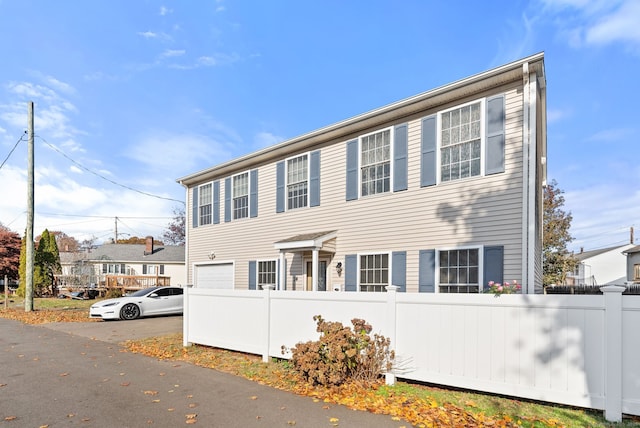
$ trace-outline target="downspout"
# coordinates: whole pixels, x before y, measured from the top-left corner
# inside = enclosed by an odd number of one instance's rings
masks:
[[[532,293],[529,281],[529,268],[528,233],[529,221],[528,217],[529,213],[528,207],[529,197],[529,158],[530,136],[529,123],[530,109],[529,64],[525,62],[522,67],[523,75],[523,123],[522,164],[523,168],[522,195],[522,207],[523,217],[521,237],[522,241],[521,251],[522,259],[521,267],[523,292],[528,294]]]
[[[537,237],[536,232],[537,228],[536,219],[536,196],[538,195],[537,180],[538,173],[537,162],[537,100],[538,84],[537,73],[533,72],[530,76],[529,83],[530,96],[529,97],[529,162],[527,218],[528,218],[527,258],[528,264],[527,268],[528,284],[528,289],[531,294],[536,293],[536,253]]]

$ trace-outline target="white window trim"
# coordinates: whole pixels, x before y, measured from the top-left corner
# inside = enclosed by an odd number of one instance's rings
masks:
[[[284,205],[285,211],[294,211],[299,209],[308,208],[310,205],[310,184],[311,152],[306,152],[285,159],[284,164],[284,177],[285,185],[284,192],[285,192],[284,199],[285,197]],[[288,189],[289,184],[288,177],[288,162],[289,160],[305,156],[307,156],[307,175],[306,179],[307,185],[307,202],[306,206],[290,209],[289,210]]]
[[[486,98],[481,98],[462,104],[457,105],[447,109],[441,110],[436,113],[436,120],[437,124],[436,129],[436,167],[437,165],[436,182],[437,185],[445,185],[457,183],[464,181],[476,179],[485,176],[485,171],[486,155],[485,151],[486,137],[485,133],[486,125]],[[472,176],[454,180],[444,181],[441,180],[441,152],[442,146],[441,141],[442,135],[442,129],[441,118],[442,114],[470,105],[478,103],[480,101],[480,111],[481,115],[480,122],[480,138],[481,142],[480,153],[480,174],[477,176]]]
[[[212,181],[207,183],[204,183],[198,186],[198,217],[197,215],[198,222],[198,226],[208,226],[213,224],[213,190],[214,186]],[[210,203],[208,204],[211,208],[210,212],[211,221],[205,224],[201,223],[200,207],[205,206],[201,204],[202,197],[203,191],[202,193],[202,188],[210,184]]]
[[[484,257],[484,245],[469,245],[471,246],[447,247],[437,248],[435,256],[435,276],[436,280],[435,287],[435,293],[440,293],[440,272],[439,255],[441,251],[463,250],[474,249],[478,249],[478,270],[479,286],[479,290],[478,294],[481,294],[484,287],[482,283],[483,279]],[[444,294],[452,294],[450,293],[441,293]],[[475,294],[473,293],[466,293],[469,294]]]
[[[371,292],[361,290],[361,265],[360,260],[362,256],[388,254],[388,282],[387,286],[392,284],[393,273],[392,268],[392,251],[367,251],[367,252],[356,253],[357,261],[357,276],[356,291],[359,293],[373,293]]]
[[[197,275],[196,271],[198,266],[215,265],[219,265],[232,264],[232,277],[233,289],[235,289],[235,274],[236,270],[235,261],[233,260],[222,260],[218,261],[205,261],[193,262],[191,268],[191,276],[193,284],[197,283]]]
[[[394,176],[394,150],[395,138],[394,125],[389,127],[383,128],[358,136],[358,144],[357,163],[358,167],[357,171],[358,175],[358,192],[359,198],[364,198],[377,197],[389,193],[394,193],[394,184],[393,180]],[[390,130],[390,156],[389,160],[390,164],[390,177],[389,192],[384,192],[372,194],[364,196],[362,194],[362,139],[365,137],[386,131],[386,130]]]
[[[231,191],[230,199],[230,203],[231,221],[241,221],[250,218],[251,212],[251,169],[246,171],[235,174],[230,177],[230,193]],[[239,218],[234,218],[234,208],[233,204],[235,195],[234,194],[234,178],[245,174],[247,175],[247,211],[247,217]]]
[[[255,271],[256,277],[256,290],[260,289],[259,275],[260,271],[259,266],[260,266],[260,262],[275,262],[275,279],[274,290],[278,290],[278,284],[280,283],[279,279],[280,273],[278,267],[278,259],[272,259],[268,258],[270,259],[256,259],[256,268],[255,266],[256,272]]]

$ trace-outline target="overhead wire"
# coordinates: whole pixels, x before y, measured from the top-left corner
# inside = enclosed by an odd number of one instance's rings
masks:
[[[22,135],[15,144],[7,156],[0,165],[0,169],[2,169],[2,168],[15,150],[20,142],[23,141],[24,141],[24,136],[26,133],[26,131],[25,130],[25,134]]]

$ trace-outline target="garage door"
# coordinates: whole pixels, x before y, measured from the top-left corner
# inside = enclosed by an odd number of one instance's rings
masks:
[[[197,288],[224,289],[233,289],[233,263],[225,263],[223,264],[197,265],[195,268],[195,279],[194,283]]]

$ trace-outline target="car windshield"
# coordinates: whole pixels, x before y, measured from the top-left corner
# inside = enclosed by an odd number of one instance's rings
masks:
[[[152,288],[148,288],[140,290],[139,290],[133,293],[128,295],[128,296],[135,297],[141,297],[146,295],[158,289],[160,287],[150,287]]]

